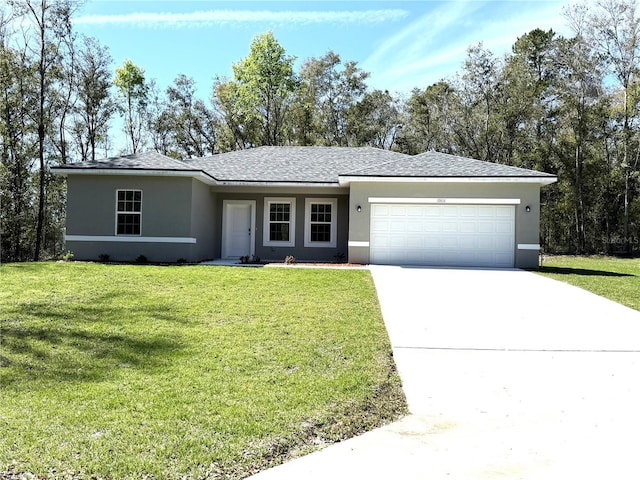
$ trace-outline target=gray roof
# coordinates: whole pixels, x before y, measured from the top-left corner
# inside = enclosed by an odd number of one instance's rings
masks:
[[[270,182],[337,183],[341,172],[359,168],[375,166],[393,161],[405,160],[412,157],[400,153],[368,147],[285,147],[265,146],[256,148],[219,154],[203,158],[188,160],[184,162],[192,167],[199,168],[221,181]]]
[[[542,172],[499,164],[437,152],[427,152],[420,154],[400,159],[395,159],[386,163],[366,167],[348,172],[343,172],[342,176],[411,177],[552,177],[556,176]]]
[[[95,162],[90,161],[63,165],[55,168],[64,170],[91,169],[120,169],[143,170],[190,171],[199,171],[200,169],[194,168],[182,161],[171,158],[156,152],[145,152],[147,153],[132,154],[123,156],[106,158]]]
[[[85,162],[57,167],[54,171],[89,170],[99,169],[173,171],[203,173],[219,182],[240,183],[327,183],[338,184],[341,177],[517,177],[555,179],[551,174],[435,152],[428,152],[414,156],[370,147],[286,147],[264,146],[251,149],[218,154],[212,156],[179,161],[155,152],[114,157],[94,162]]]

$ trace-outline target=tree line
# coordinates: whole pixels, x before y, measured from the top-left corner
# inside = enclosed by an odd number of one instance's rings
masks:
[[[369,146],[412,154],[432,150],[558,174],[558,182],[542,189],[541,245],[545,252],[577,253],[632,253],[640,250],[640,82],[640,19],[636,0],[607,0],[565,8],[565,17],[573,33],[569,38],[539,28],[517,38],[510,53],[499,57],[479,43],[468,48],[466,60],[457,73],[432,85],[418,86],[406,95],[368,88],[369,73],[334,52],[304,60],[296,71],[294,56],[288,54],[270,31],[254,37],[247,56],[232,65],[232,76],[215,78],[209,99],[198,98],[195,80],[181,73],[164,92],[130,59],[114,69],[107,45],[73,32],[72,18],[79,5],[78,0],[9,0],[0,12],[0,257],[5,262],[57,257],[62,253],[65,203],[64,180],[49,173],[52,166],[153,149],[178,160],[265,145]],[[120,115],[127,144],[125,151],[113,152],[111,121]]]

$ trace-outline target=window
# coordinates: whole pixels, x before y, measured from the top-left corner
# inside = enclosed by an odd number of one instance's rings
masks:
[[[295,198],[265,198],[264,215],[263,242],[265,246],[295,246]]]
[[[141,214],[142,190],[117,190],[116,221],[116,235],[141,235]]]
[[[337,208],[337,199],[333,198],[325,199],[319,199],[307,198],[305,201],[305,247],[336,247],[336,230]]]

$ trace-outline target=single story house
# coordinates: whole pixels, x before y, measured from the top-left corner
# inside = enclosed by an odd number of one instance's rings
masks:
[[[267,146],[180,161],[153,152],[54,167],[53,172],[67,177],[68,192],[67,201],[66,247],[78,259],[97,260],[102,254],[119,261],[132,261],[142,254],[150,261],[174,262],[180,260],[233,259],[246,256],[282,262],[289,254],[299,261],[347,261],[352,263],[376,264],[503,267],[538,267],[540,188],[557,180],[551,174],[434,152],[412,156],[368,147],[279,147]]]

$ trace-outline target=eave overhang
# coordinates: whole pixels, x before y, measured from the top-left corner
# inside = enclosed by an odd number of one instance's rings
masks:
[[[138,169],[128,168],[124,169],[110,168],[80,168],[58,167],[54,167],[50,169],[52,173],[66,176],[69,175],[92,175],[103,176],[107,175],[118,176],[133,176],[178,177],[190,177],[198,180],[208,185],[219,185],[219,181],[201,170],[172,170],[150,169]]]

